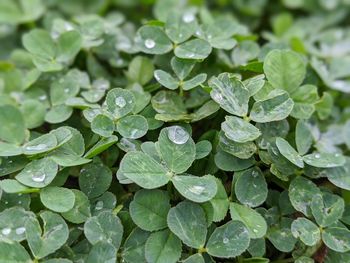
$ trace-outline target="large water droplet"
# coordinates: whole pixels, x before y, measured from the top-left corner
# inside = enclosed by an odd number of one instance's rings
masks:
[[[198,195],[202,194],[205,189],[205,187],[197,185],[191,187],[190,186],[189,191],[195,194],[199,194]]]
[[[118,97],[116,97],[115,102],[115,103],[119,108],[123,108],[126,104],[126,102],[124,98],[120,96]]]
[[[156,44],[154,40],[150,39],[146,39],[144,43],[146,47],[146,48],[150,49],[154,48]]]
[[[44,173],[40,172],[35,172],[32,176],[32,180],[35,182],[43,182],[45,180],[46,176]]]
[[[10,229],[12,228],[3,228],[1,232],[2,234],[6,236],[10,234],[12,230]]]
[[[24,148],[28,151],[39,151],[43,150],[47,148],[47,145],[45,144],[39,144],[37,145],[27,146]]]
[[[185,13],[182,18],[185,23],[189,23],[195,20],[195,17],[193,13],[187,12],[189,13]]]
[[[17,235],[22,235],[26,230],[26,228],[24,227],[19,227],[18,229],[17,227],[15,231]]]
[[[102,202],[101,200],[97,202],[95,208],[95,210],[101,210],[102,209],[104,205],[103,200]]]
[[[189,137],[189,135],[187,131],[183,128],[180,126],[173,126],[168,128],[168,137],[173,143],[178,144],[184,144],[188,141]]]

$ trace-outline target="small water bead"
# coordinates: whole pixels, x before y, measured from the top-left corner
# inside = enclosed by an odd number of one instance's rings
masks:
[[[256,233],[259,231],[257,229],[253,229],[253,232]]]
[[[205,189],[205,187],[196,185],[191,187],[190,186],[189,191],[195,194],[199,194],[198,195],[202,194]]]
[[[317,159],[319,159],[321,157],[319,153],[317,153],[313,156]]]
[[[17,235],[19,235],[23,234],[26,230],[26,228],[24,227],[19,227],[18,229],[17,227],[15,231]]]
[[[70,31],[74,30],[74,28],[70,23],[66,22],[64,23],[64,27],[66,31]]]
[[[336,152],[335,157],[340,157],[340,155],[341,154],[337,153]]]
[[[223,239],[223,243],[226,244],[229,242],[229,239],[225,237]]]
[[[119,108],[123,108],[126,104],[126,101],[123,97],[119,96],[120,97],[116,97],[115,102],[115,103]]]
[[[184,144],[188,141],[190,136],[186,130],[180,126],[173,126],[168,128],[168,136],[169,140],[176,144],[180,145]]]
[[[217,92],[214,92],[213,95],[212,94],[214,100],[218,102],[222,102],[223,98],[222,94]]]
[[[146,47],[146,48],[150,49],[154,48],[156,44],[154,40],[150,39],[146,39],[144,43]]]
[[[96,209],[97,211],[102,209],[104,205],[103,200],[102,202],[101,200],[97,202],[95,207],[95,211]]]
[[[195,19],[195,17],[193,13],[187,12],[189,13],[185,13],[182,18],[185,23],[190,23],[194,21]]]
[[[39,151],[43,150],[47,148],[47,145],[45,144],[37,144],[39,145],[27,146],[24,148],[28,151]]]
[[[32,176],[32,180],[35,182],[43,182],[45,180],[46,176],[44,173],[40,172],[35,172]]]
[[[3,228],[1,232],[2,234],[6,236],[10,234],[12,230],[10,229],[12,228]]]
[[[39,100],[42,101],[46,100],[47,98],[47,96],[45,95],[41,95],[40,97],[39,95]]]

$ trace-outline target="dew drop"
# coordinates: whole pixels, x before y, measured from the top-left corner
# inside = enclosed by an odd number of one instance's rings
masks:
[[[41,95],[40,97],[39,95],[39,100],[42,101],[46,100],[47,98],[47,96],[45,95]]]
[[[257,229],[253,229],[253,232],[256,233],[259,231]]]
[[[96,209],[97,211],[102,209],[104,205],[103,200],[102,202],[101,200],[97,202],[95,207],[95,211]]]
[[[337,153],[336,152],[335,157],[340,157],[340,155],[341,154]]]
[[[69,93],[70,89],[69,91],[69,88],[65,88],[64,91],[65,93]]]
[[[12,230],[10,229],[12,228],[3,228],[1,232],[2,234],[6,236],[10,234]]]
[[[195,17],[193,13],[185,13],[182,18],[185,23],[189,23],[195,20]]]
[[[19,227],[18,229],[17,227],[15,231],[17,235],[19,235],[23,234],[26,230],[26,228],[24,227]]]
[[[226,244],[229,242],[229,239],[225,237],[224,239],[223,237],[223,243]]]
[[[46,176],[44,173],[40,172],[37,172],[32,175],[32,180],[35,182],[43,182],[45,180]]]
[[[197,185],[190,187],[189,190],[191,192],[198,195],[202,194],[205,189],[205,187]]]
[[[146,47],[146,48],[150,49],[154,48],[156,44],[154,40],[150,39],[146,39],[144,43]]]
[[[115,102],[115,103],[119,108],[123,108],[126,104],[126,102],[124,98],[120,96],[118,97],[116,97]]]
[[[188,140],[189,139],[189,135],[187,131],[183,128],[180,126],[173,126],[168,128],[168,137],[173,143],[181,145],[181,144],[185,144]]]
[[[319,153],[318,153],[313,156],[317,159],[319,159],[321,157]]]

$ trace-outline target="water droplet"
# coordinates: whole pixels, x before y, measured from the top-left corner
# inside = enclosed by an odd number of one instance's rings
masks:
[[[47,98],[47,96],[45,95],[41,95],[40,97],[39,95],[39,100],[42,101],[46,100]]]
[[[215,92],[214,91],[212,95],[214,100],[219,103],[222,102],[223,98],[224,97],[220,94],[222,93]]]
[[[229,242],[229,239],[225,237],[223,239],[223,243],[226,244]]]
[[[205,187],[197,185],[191,187],[190,186],[189,191],[195,194],[199,194],[198,195],[202,194],[205,189]]]
[[[341,154],[337,153],[336,152],[335,157],[340,157],[340,155]]]
[[[252,174],[252,175],[254,178],[258,176],[258,172],[257,171],[253,171]]]
[[[40,172],[35,172],[32,176],[32,180],[35,182],[43,182],[45,180],[46,176],[44,173]]]
[[[6,236],[10,234],[12,230],[10,229],[12,228],[3,228],[1,232],[2,234]]]
[[[104,205],[103,200],[102,202],[101,200],[97,202],[95,208],[95,210],[101,210],[102,209]]]
[[[144,43],[146,47],[146,48],[150,49],[154,48],[156,44],[154,40],[150,39],[146,39]]]
[[[116,97],[115,102],[115,103],[119,108],[123,108],[126,104],[126,102],[124,98],[120,96],[118,97]]]
[[[74,30],[73,26],[69,23],[67,22],[65,22],[64,25],[64,27],[66,31],[70,31]]]
[[[182,18],[185,23],[189,23],[195,20],[195,17],[193,13],[188,13],[190,12],[186,13],[185,13]]]
[[[190,58],[192,58],[196,55],[193,53],[192,53],[188,54],[189,59]]]
[[[253,229],[253,232],[256,233],[259,231],[257,229]]]
[[[69,91],[69,88],[65,88],[64,91],[65,93],[69,93],[70,89]]]
[[[321,157],[319,153],[317,153],[313,156],[317,159],[319,159]]]
[[[26,230],[26,228],[24,227],[19,227],[18,229],[17,227],[15,231],[17,235],[19,235],[23,234]]]
[[[185,144],[188,140],[190,136],[186,130],[180,126],[173,126],[168,128],[168,137],[173,143],[178,144]]]
[[[39,151],[43,150],[47,148],[47,145],[45,144],[39,144],[37,145],[27,146],[24,148],[28,151]]]

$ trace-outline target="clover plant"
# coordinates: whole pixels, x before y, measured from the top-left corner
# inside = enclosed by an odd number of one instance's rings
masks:
[[[146,1],[100,0],[96,1],[74,0],[0,0],[0,263],[67,263],[71,262],[104,263],[124,262],[129,263],[208,263],[212,262],[263,263],[313,263],[350,262],[350,34],[349,27],[350,2],[346,0],[292,0],[206,1],[150,0]]]

